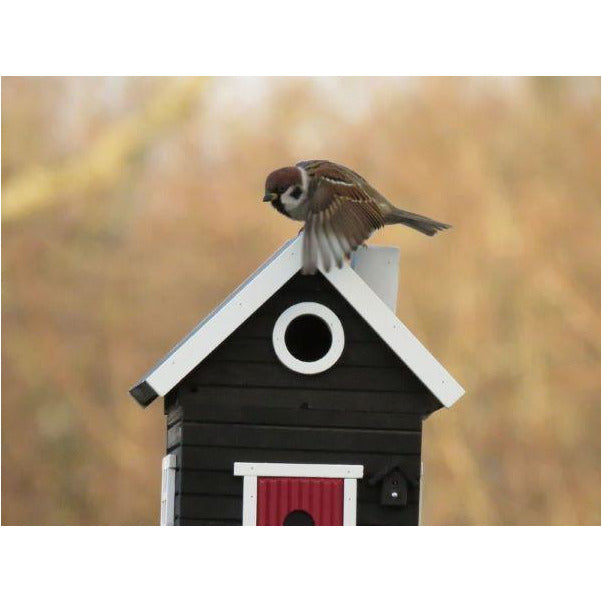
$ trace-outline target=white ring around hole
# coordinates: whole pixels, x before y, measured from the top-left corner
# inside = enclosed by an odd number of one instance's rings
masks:
[[[318,374],[333,366],[343,353],[345,338],[342,323],[333,311],[321,304],[313,302],[303,302],[294,305],[285,310],[279,317],[274,326],[272,337],[273,346],[278,359],[287,367],[296,372],[304,374]],[[288,349],[285,342],[286,329],[293,320],[301,315],[313,315],[323,319],[330,331],[332,340],[330,348],[324,356],[316,361],[308,362],[300,360],[293,356]]]

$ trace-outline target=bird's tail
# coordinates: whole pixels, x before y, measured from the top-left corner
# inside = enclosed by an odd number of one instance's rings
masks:
[[[432,236],[441,230],[451,228],[451,225],[436,221],[428,217],[413,213],[397,208],[385,218],[385,224],[395,224],[400,223],[410,227],[428,236]]]

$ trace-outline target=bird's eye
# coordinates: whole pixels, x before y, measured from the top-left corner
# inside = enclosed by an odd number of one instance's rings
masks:
[[[295,186],[291,192],[291,196],[296,199],[299,199],[302,194],[302,190],[301,187],[297,186]]]

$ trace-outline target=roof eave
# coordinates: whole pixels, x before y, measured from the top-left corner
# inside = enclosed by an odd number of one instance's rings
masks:
[[[146,380],[143,380],[138,383],[129,390],[129,392],[134,398],[142,407],[146,407],[149,405],[159,396],[155,390],[150,386]]]
[[[160,396],[164,396],[258,309],[301,268],[302,234],[284,245],[168,353],[130,390],[130,394],[144,407]],[[450,407],[464,394],[464,390],[379,297],[349,265],[326,272],[319,268],[323,275],[356,310],[394,352],[416,375],[445,407]]]

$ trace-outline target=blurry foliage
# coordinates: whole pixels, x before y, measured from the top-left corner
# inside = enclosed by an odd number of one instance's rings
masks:
[[[97,189],[109,186],[119,177],[125,163],[136,158],[166,125],[186,114],[190,104],[196,100],[202,83],[201,79],[190,79],[182,81],[176,80],[176,86],[172,86],[156,97],[140,112],[124,117],[116,124],[111,126],[81,155],[77,154],[60,166],[34,166],[13,177],[3,189],[2,216],[3,221],[26,216],[32,211],[56,201],[62,196],[78,194],[84,196],[93,194]]]
[[[161,401],[144,411],[126,394],[131,384],[283,242],[297,233],[299,227],[260,203],[265,175],[272,169],[305,158],[330,158],[358,170],[396,203],[455,225],[453,230],[432,240],[398,227],[376,234],[371,242],[401,246],[402,254],[398,315],[468,391],[452,410],[442,410],[426,421],[424,434],[425,524],[600,524],[600,79],[317,79],[211,80],[152,78],[3,78],[2,83],[2,136],[3,250],[2,325],[2,524],[157,524],[164,433]]]

